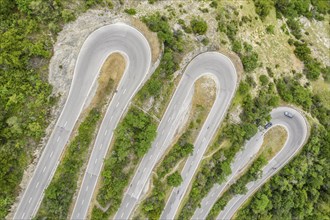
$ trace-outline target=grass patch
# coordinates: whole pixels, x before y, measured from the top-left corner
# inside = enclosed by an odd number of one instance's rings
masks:
[[[330,88],[329,83],[327,83],[323,80],[321,79],[316,80],[318,81],[313,81],[312,83],[313,93],[319,96],[321,100],[325,107],[329,109],[330,107]]]
[[[283,147],[288,136],[286,130],[281,126],[276,126],[267,131],[267,132],[264,137],[263,143],[259,151],[262,156],[268,161],[274,157]]]
[[[38,219],[49,218],[53,219],[57,218],[64,219],[68,216],[69,210],[72,203],[73,196],[78,186],[77,182],[81,173],[84,162],[88,160],[88,149],[91,147],[96,136],[96,132],[102,115],[102,108],[106,102],[113,93],[121,78],[125,68],[125,62],[123,57],[120,54],[116,53],[109,56],[104,63],[101,69],[100,75],[98,79],[98,85],[96,93],[91,103],[85,112],[82,114],[87,116],[83,118],[76,135],[65,150],[63,158],[49,186],[45,192],[45,196],[42,201],[41,205],[36,217]]]

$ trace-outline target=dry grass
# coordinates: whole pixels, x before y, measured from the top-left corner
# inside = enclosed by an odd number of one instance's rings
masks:
[[[260,153],[268,160],[272,159],[283,147],[287,138],[287,131],[281,126],[276,126],[272,128],[265,134],[263,143],[260,149]]]
[[[320,21],[312,20],[310,21],[304,18],[300,19],[303,25],[303,30],[306,32],[303,34],[303,38],[309,43],[309,46],[312,52],[313,57],[317,58],[320,61],[325,65],[330,65],[330,56],[329,52],[330,46],[330,16],[326,15],[324,21]]]
[[[318,95],[319,95],[322,101],[325,106],[325,107],[330,108],[330,87],[328,83],[324,82],[324,80],[320,79],[316,80],[318,81],[313,81],[312,84],[313,92]]]
[[[189,140],[192,144],[194,142],[206,118],[212,107],[215,100],[216,94],[216,85],[213,79],[207,76],[204,76],[196,80],[194,87],[194,95],[192,101],[192,107],[189,118],[189,132],[190,130]]]
[[[111,95],[112,96],[114,92],[114,88],[116,88],[120,81],[125,69],[126,63],[124,58],[121,54],[117,53],[113,53],[107,58],[102,67],[100,73],[98,80],[98,87],[95,95],[91,103],[90,107],[96,107],[99,105],[105,104],[106,99],[107,101],[107,96]]]

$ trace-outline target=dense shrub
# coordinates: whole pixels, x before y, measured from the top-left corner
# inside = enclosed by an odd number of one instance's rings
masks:
[[[190,21],[190,23],[192,30],[195,34],[197,34],[201,35],[206,33],[208,26],[207,28],[207,24],[202,18],[198,17],[199,18],[195,18]]]
[[[167,182],[169,186],[176,187],[180,185],[182,181],[182,178],[179,172],[177,171],[175,171],[175,172],[167,177]]]
[[[133,8],[128,8],[130,9],[125,9],[124,12],[130,15],[135,15],[136,14],[136,10]]]
[[[273,2],[268,0],[254,0],[255,8],[256,8],[256,12],[260,17],[263,20],[267,17],[270,11],[273,6]]]

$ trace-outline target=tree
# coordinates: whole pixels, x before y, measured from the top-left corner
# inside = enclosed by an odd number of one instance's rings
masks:
[[[255,202],[252,207],[253,208],[255,213],[261,213],[265,211],[266,209],[266,208],[270,202],[268,198],[264,193],[263,195],[260,195],[262,196],[256,198],[255,201]]]
[[[177,171],[167,177],[167,181],[168,185],[175,187],[179,186],[183,180],[182,179],[181,175],[177,172],[179,171]]]

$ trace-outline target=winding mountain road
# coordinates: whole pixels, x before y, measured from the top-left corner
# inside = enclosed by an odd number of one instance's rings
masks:
[[[180,188],[176,189],[172,192],[172,198],[177,199],[169,202],[161,218],[172,219],[180,201],[189,183],[208,144],[216,131],[228,108],[235,91],[237,80],[237,76],[235,68],[229,58],[217,52],[206,52],[197,56],[189,63],[160,123],[157,132],[157,136],[151,148],[142,160],[125,195],[121,205],[114,219],[129,219],[131,214],[140,198],[142,192],[150,177],[152,171],[158,161],[172,142],[173,138],[185,115],[193,97],[194,82],[199,78],[208,74],[214,78],[217,86],[216,99],[208,116],[195,142],[195,149],[193,155],[187,161],[195,161],[184,168],[184,181]]]
[[[81,49],[77,60],[73,79],[67,101],[37,165],[34,173],[26,189],[15,213],[14,219],[29,219],[33,218],[42,200],[44,191],[50,182],[58,165],[62,153],[69,139],[76,122],[84,107],[91,90],[95,84],[102,66],[107,57],[111,54],[117,52],[122,54],[126,61],[126,68],[118,87],[109,105],[97,135],[95,142],[71,217],[73,219],[86,219],[88,209],[103,165],[103,161],[107,153],[115,129],[131,100],[146,79],[150,76],[151,54],[150,46],[144,36],[137,30],[123,23],[117,23],[102,27],[93,32],[86,40]],[[142,160],[123,199],[122,203],[114,218],[119,219],[129,219],[136,206],[156,164],[171,144],[176,133],[183,121],[192,100],[195,81],[205,75],[210,75],[216,83],[216,99],[194,144],[194,152],[187,160],[182,172],[183,181],[181,185],[173,189],[160,219],[174,219],[179,207],[192,179],[211,140],[225,115],[235,92],[237,81],[237,74],[234,66],[228,57],[216,52],[206,52],[197,56],[189,63],[160,123],[157,130],[157,136],[148,152]],[[298,111],[288,107],[279,107],[271,112],[273,126],[282,126],[288,131],[288,138],[282,150],[264,167],[262,177],[256,181],[247,185],[248,191],[246,195],[235,196],[220,214],[217,219],[230,219],[238,209],[264,182],[279,170],[300,150],[308,136],[306,120]],[[231,167],[232,173],[224,184],[214,186],[194,214],[193,219],[205,219],[215,202],[228,186],[232,184],[234,179],[257,153],[262,143],[265,132],[264,130],[256,134],[246,145],[243,151],[237,154]],[[284,116],[284,110],[293,113],[294,117],[290,118]]]
[[[117,23],[102,27],[91,33],[84,43],[81,49],[75,66],[74,75],[68,98],[60,116],[38,163],[35,171],[25,191],[13,218],[16,219],[29,219],[34,216],[42,200],[44,191],[51,180],[59,162],[60,157],[76,122],[83,108],[89,94],[98,77],[101,67],[108,56],[113,53],[118,52],[124,56],[126,61],[126,68],[116,92],[111,101],[101,125],[82,185],[75,207],[72,218],[77,219],[85,218],[94,188],[101,170],[103,159],[105,156],[115,128],[131,99],[148,75],[151,62],[151,50],[147,41],[143,35],[135,29],[123,23]]]
[[[258,180],[254,183],[250,183],[248,189],[248,193],[230,201],[224,210],[219,216],[218,219],[230,219],[237,210],[249,196],[263,184],[266,180],[272,176],[292,158],[301,148],[307,138],[307,123],[303,116],[295,109],[287,107],[278,107],[271,112],[271,121],[273,126],[281,126],[286,129],[288,136],[283,148],[275,155],[263,169],[263,173],[262,178]],[[201,201],[201,207],[196,210],[192,219],[205,219],[218,198],[223,194],[226,188],[233,184],[235,180],[240,174],[245,167],[252,163],[261,146],[262,146],[264,136],[268,130],[262,129],[246,143],[243,150],[236,155],[233,163],[231,164],[232,174],[228,176],[226,182],[220,185],[216,183],[207,196]],[[289,118],[284,115],[285,110],[291,113],[295,116],[293,118]]]
[[[216,219],[231,219],[236,212],[244,203],[257,190],[271,177],[289,162],[291,158],[295,156],[298,151],[302,148],[308,137],[308,127],[307,122],[301,113],[291,108],[285,107],[281,107],[272,111],[272,119],[273,125],[280,125],[286,128],[288,132],[288,138],[283,148],[274,157],[263,169],[261,178],[253,182],[247,183],[247,193],[244,195],[240,195],[236,196],[231,200],[229,202],[224,209],[219,215]],[[283,115],[285,110],[293,113],[294,117],[291,119]]]

